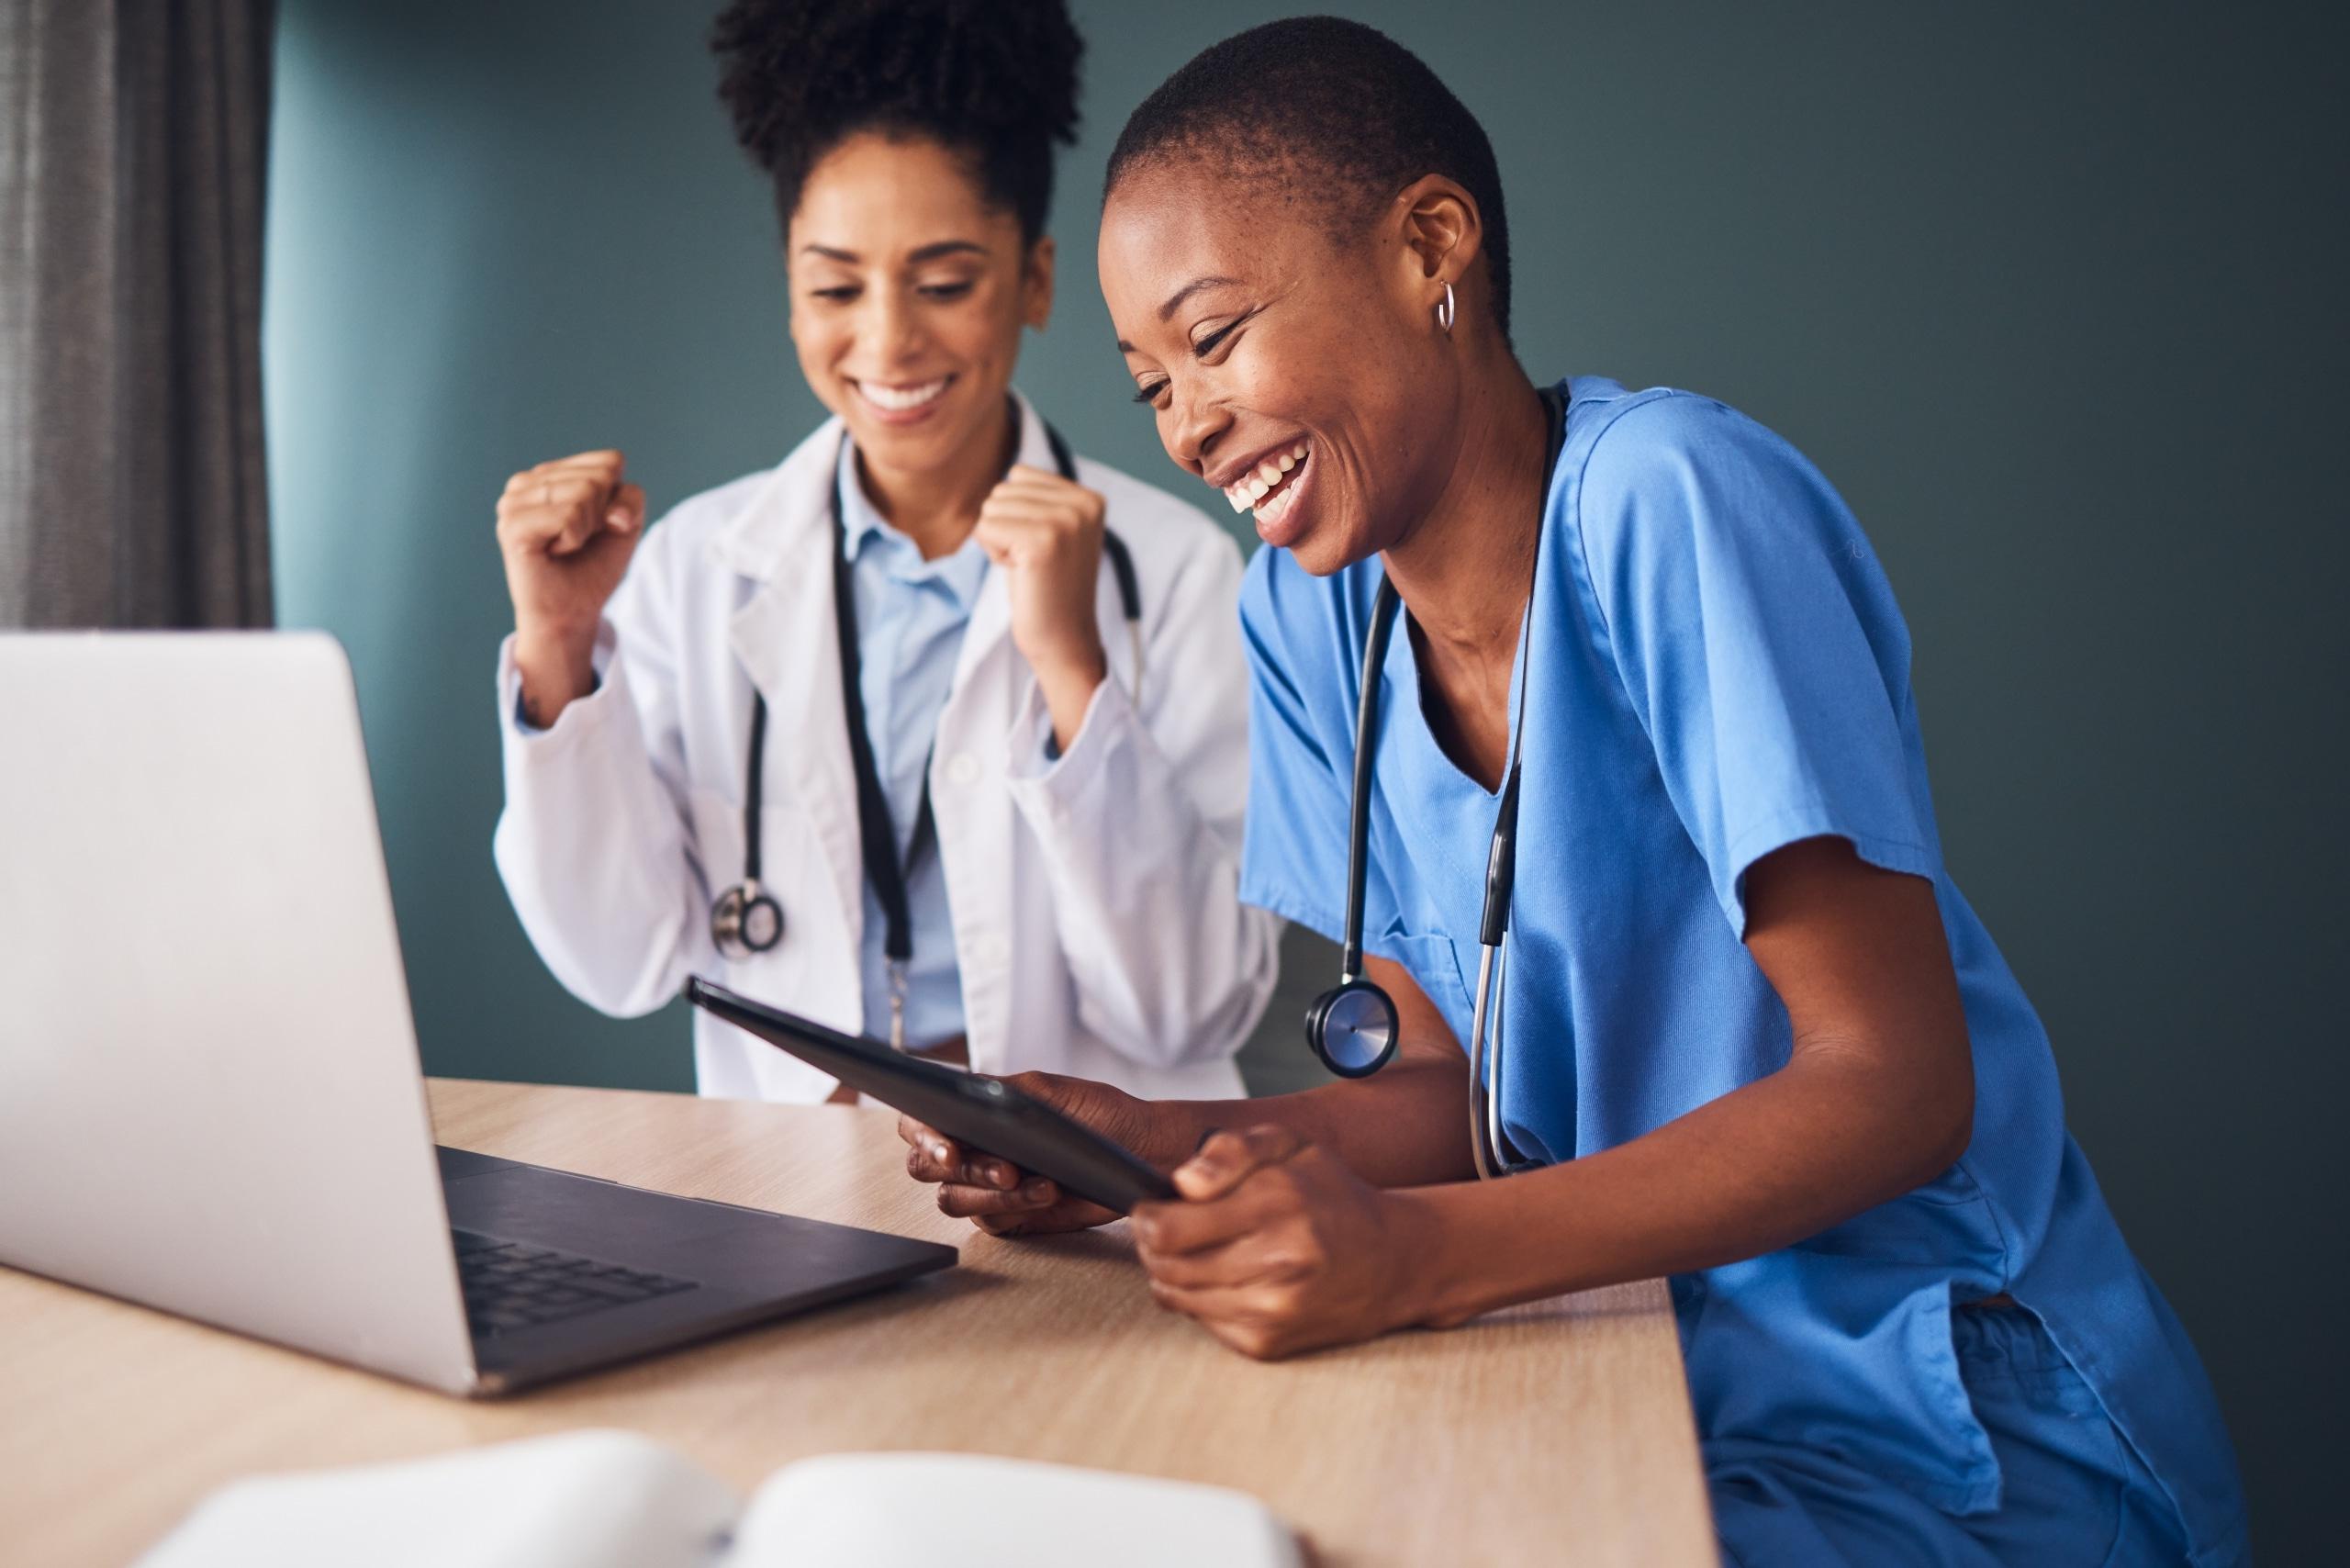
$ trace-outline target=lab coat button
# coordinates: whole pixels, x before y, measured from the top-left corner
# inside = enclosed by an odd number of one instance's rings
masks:
[[[977,781],[980,771],[978,760],[968,753],[956,753],[947,759],[945,771],[947,781],[954,786],[966,788]]]

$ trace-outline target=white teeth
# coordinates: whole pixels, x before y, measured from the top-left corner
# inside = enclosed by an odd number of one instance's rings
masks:
[[[893,411],[905,411],[921,406],[932,400],[943,392],[948,384],[948,378],[942,379],[908,388],[895,388],[865,382],[856,383],[861,395],[879,408]]]
[[[1243,512],[1260,503],[1259,517],[1275,514],[1286,504],[1287,493],[1285,484],[1287,476],[1305,460],[1309,447],[1301,442],[1287,452],[1262,459],[1257,468],[1224,488],[1222,493],[1236,512]]]

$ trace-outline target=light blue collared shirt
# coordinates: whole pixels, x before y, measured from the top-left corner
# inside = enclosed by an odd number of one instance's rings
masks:
[[[951,689],[967,625],[990,564],[975,539],[935,561],[924,561],[915,543],[881,518],[862,487],[851,442],[842,442],[836,480],[858,631],[861,699],[876,767],[888,804],[902,866],[913,833],[939,718]],[[913,949],[907,974],[905,1039],[911,1047],[922,1048],[962,1035],[965,1022],[951,914],[941,857],[933,834],[906,874]],[[867,1034],[887,1037],[890,996],[885,951],[887,918],[869,876],[864,879],[864,914],[860,965]]]

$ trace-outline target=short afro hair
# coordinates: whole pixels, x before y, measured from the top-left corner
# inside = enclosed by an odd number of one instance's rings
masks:
[[[860,131],[930,140],[968,157],[986,198],[1016,217],[1028,243],[1043,234],[1053,195],[1054,141],[1073,142],[1077,122],[1078,66],[1083,45],[1062,0],[733,0],[715,20],[710,43],[722,68],[719,95],[731,114],[738,142],[772,181],[778,217],[788,230],[810,170],[828,152]]]
[[[1238,179],[1267,178],[1323,187],[1335,229],[1383,203],[1416,180],[1434,174],[1454,180],[1473,197],[1482,217],[1494,314],[1506,341],[1510,316],[1510,275],[1505,213],[1496,161],[1483,127],[1418,57],[1371,27],[1330,16],[1275,20],[1212,45],[1175,73],[1132,113],[1112,152],[1105,179],[1105,199],[1125,175],[1140,168],[1198,159],[1231,171]]]

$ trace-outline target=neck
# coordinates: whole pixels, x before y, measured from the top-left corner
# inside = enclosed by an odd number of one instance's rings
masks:
[[[1514,648],[1531,588],[1531,574],[1539,532],[1549,434],[1547,408],[1521,367],[1503,350],[1496,364],[1469,376],[1458,428],[1462,432],[1437,501],[1409,532],[1383,553],[1384,566],[1421,634],[1446,651],[1479,656]]]
[[[937,559],[960,548],[974,528],[986,498],[999,483],[1017,449],[1019,429],[1016,407],[1007,398],[1001,420],[987,425],[940,467],[916,472],[897,471],[877,465],[859,448],[856,459],[858,480],[878,514],[914,543],[925,560]]]

